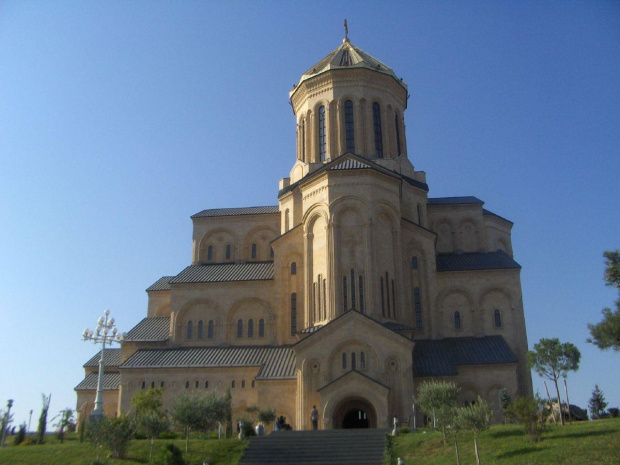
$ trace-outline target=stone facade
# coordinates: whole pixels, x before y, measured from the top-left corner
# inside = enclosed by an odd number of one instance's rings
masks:
[[[234,417],[244,416],[246,406],[272,407],[297,429],[309,429],[312,405],[320,411],[320,428],[338,428],[352,426],[389,427],[395,415],[405,424],[412,420],[412,400],[420,381],[445,378],[461,386],[461,402],[473,401],[479,394],[497,406],[497,391],[505,387],[512,397],[531,393],[531,379],[526,364],[527,341],[520,283],[520,266],[512,259],[511,222],[483,208],[483,202],[474,197],[429,198],[425,172],[415,170],[407,154],[404,113],[407,106],[407,85],[388,67],[346,41],[307,72],[289,94],[297,122],[296,158],[289,176],[280,181],[277,206],[206,210],[193,216],[192,264],[176,276],[163,278],[148,289],[147,317],[130,332],[112,369],[120,373],[116,388],[106,391],[106,411],[128,412],[132,395],[142,389],[164,386],[165,405],[182,392],[231,389]],[[94,401],[94,389],[86,380],[77,387],[78,407]],[[361,421],[351,423],[352,413]]]

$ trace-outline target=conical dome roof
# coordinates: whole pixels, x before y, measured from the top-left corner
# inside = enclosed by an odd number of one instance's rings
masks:
[[[392,69],[386,65],[350,43],[349,39],[345,38],[340,46],[325,57],[309,69],[302,75],[298,85],[304,81],[324,72],[337,69],[358,68],[364,68],[392,76],[407,90],[407,85],[402,79],[398,78]]]

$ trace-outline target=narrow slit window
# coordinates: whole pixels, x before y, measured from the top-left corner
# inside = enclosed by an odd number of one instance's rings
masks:
[[[209,381],[207,381],[209,380],[205,381],[205,389],[208,389],[209,387]]]
[[[350,99],[345,102],[345,126],[346,148],[347,152],[355,152],[355,144],[354,121],[354,116],[353,103]]]
[[[355,291],[355,274],[354,269],[351,269],[351,302],[352,308],[356,309],[355,308],[356,306]]]
[[[387,314],[389,318],[391,315],[390,294],[389,275],[386,271],[385,276],[386,293],[387,309]]]
[[[495,308],[494,313],[494,318],[495,326],[496,328],[500,328],[502,327],[501,314],[499,310]]]
[[[418,270],[418,261],[417,256],[413,256],[411,260],[411,266],[413,270]]]
[[[204,324],[202,320],[201,319],[198,323],[198,327],[197,334],[198,339],[203,339],[204,328]]]
[[[327,317],[327,307],[326,288],[326,279],[323,279],[323,303],[324,301],[323,308],[323,318],[326,319]]]
[[[391,288],[392,294],[392,301],[393,317],[396,318],[396,309],[395,290],[395,284],[393,279],[392,282],[392,290]]]
[[[297,331],[297,294],[292,292],[291,297],[291,336],[295,335]]]
[[[301,159],[304,164],[306,160],[305,153],[305,119],[302,119],[301,130]]]
[[[343,352],[342,355],[342,369],[345,370],[347,369],[347,354]]]
[[[213,259],[213,248],[210,244],[207,249],[207,260],[210,261]]]
[[[190,387],[190,382],[188,381],[186,381],[185,386],[186,389],[189,389]]]
[[[253,319],[249,319],[248,324],[247,330],[248,338],[253,338],[254,336],[254,324]]]
[[[242,338],[243,336],[243,320],[239,319],[237,323],[237,338]]]
[[[318,128],[319,144],[319,161],[325,161],[326,155],[326,119],[325,106],[320,106],[319,109]]]
[[[359,302],[360,312],[364,314],[364,293],[363,276],[359,274]]]
[[[345,275],[343,278],[343,310],[345,313],[348,309],[347,294],[347,278]]]
[[[235,380],[232,380],[231,383],[231,388],[235,388],[236,385]]]
[[[461,328],[461,318],[460,313],[459,311],[455,311],[454,314],[454,326],[456,330],[460,330]]]
[[[401,153],[401,149],[400,128],[400,123],[399,119],[398,114],[395,114],[395,129],[396,133],[397,151],[397,155],[398,157]]]
[[[213,339],[214,335],[214,321],[212,320],[210,320],[208,324],[208,336],[207,334],[208,339]]]
[[[383,277],[380,277],[380,282],[381,300],[381,304],[382,314],[385,318],[385,307],[384,290],[384,286]]]
[[[351,355],[351,369],[355,370],[357,365],[356,364],[356,355],[354,351]]]
[[[231,257],[231,245],[227,245],[226,248],[226,253],[225,255],[226,259],[230,259]]]
[[[414,297],[415,319],[415,329],[419,331],[423,330],[422,319],[422,314],[421,301],[420,290],[417,286],[414,290]]]
[[[193,337],[193,322],[191,321],[189,321],[187,325],[187,339],[192,339]]]
[[[380,106],[377,102],[373,102],[373,119],[374,127],[375,149],[375,153],[377,158],[383,158],[382,130],[381,125],[381,121]]]
[[[199,381],[195,381],[195,388],[198,389],[199,387]]]
[[[291,267],[291,275],[296,275],[297,273],[297,269],[296,262],[292,262]]]
[[[360,354],[360,369],[365,369],[366,367],[365,354],[366,353],[362,351]]]
[[[251,247],[251,258],[254,259],[257,257],[257,246],[254,242]]]
[[[318,275],[318,290],[317,295],[318,315],[317,317],[320,321],[322,315],[321,298],[321,275]]]
[[[265,321],[264,319],[260,319],[259,322],[259,332],[258,337],[260,338],[264,337],[265,333]]]

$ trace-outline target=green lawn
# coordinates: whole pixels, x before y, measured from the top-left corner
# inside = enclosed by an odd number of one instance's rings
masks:
[[[620,465],[620,418],[587,422],[575,423],[571,426],[550,426],[543,434],[542,441],[536,444],[530,442],[524,435],[518,425],[495,426],[483,433],[479,440],[482,465],[532,465],[536,464],[571,465],[595,464],[600,465]],[[45,445],[12,446],[12,437],[8,438],[5,447],[0,450],[0,464],[21,465],[90,465],[97,457],[96,451],[86,442],[80,444],[72,434],[64,444],[60,444],[54,436],[50,435]],[[402,457],[407,465],[452,465],[456,463],[453,443],[444,448],[441,433],[421,430],[417,432],[395,437],[392,442],[391,465],[396,465],[398,457]],[[190,465],[201,465],[207,459],[214,465],[236,465],[247,443],[235,439],[221,440],[190,439],[189,453],[183,455]],[[107,452],[100,453],[100,460],[108,465],[148,464],[148,440],[132,440],[125,460],[106,459]],[[461,465],[475,464],[472,436],[462,432],[459,437]],[[172,442],[182,450],[186,447],[183,439],[155,441],[154,456],[167,444]]]
[[[545,430],[539,443],[532,443],[522,432],[521,427],[517,425],[495,426],[483,433],[478,442],[482,465],[532,465],[536,464],[571,465],[593,464],[600,465],[620,465],[620,418],[576,423],[564,427],[552,425]],[[390,464],[395,464],[398,457],[404,458],[406,465],[452,465],[456,463],[454,444],[449,442],[444,448],[441,432],[418,432],[394,437]],[[476,464],[472,434],[462,433],[458,436],[461,465]]]
[[[73,435],[61,445],[55,437],[50,436],[44,445],[13,446],[11,436],[7,441],[4,448],[0,450],[0,464],[21,465],[90,465],[97,457],[96,450],[87,442],[79,443]],[[241,442],[236,439],[228,439],[218,440],[190,439],[189,452],[185,454],[185,442],[182,438],[173,440],[155,440],[153,452],[153,457],[169,443],[173,443],[182,450],[185,460],[191,465],[202,465],[203,461],[208,460],[213,465],[236,465],[247,443],[246,441]],[[108,465],[127,465],[148,463],[149,447],[149,440],[131,440],[126,460],[106,459],[107,451],[101,451],[99,460]]]

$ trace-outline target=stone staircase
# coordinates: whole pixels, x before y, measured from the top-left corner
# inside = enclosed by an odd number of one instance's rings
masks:
[[[386,443],[386,429],[340,429],[338,430],[304,431],[286,431],[276,432],[264,437],[252,437],[238,465],[264,465],[268,464],[291,465],[382,465]]]

